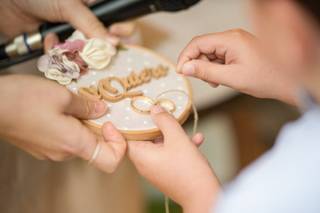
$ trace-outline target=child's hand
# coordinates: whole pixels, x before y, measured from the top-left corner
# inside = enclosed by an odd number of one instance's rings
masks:
[[[53,82],[39,78],[28,76],[9,75],[9,76],[0,77],[0,137],[32,155],[38,159],[47,159],[55,161],[63,161],[76,156],[88,161],[92,157],[98,142],[101,144],[101,149],[93,165],[105,172],[113,172],[120,162],[126,151],[126,142],[120,133],[109,123],[103,126],[102,134],[104,138],[99,138],[83,125],[79,119],[92,119],[97,118],[105,114],[107,110],[104,103],[99,101],[95,102],[86,100],[74,95],[65,88]]]
[[[242,30],[231,30],[225,32],[205,35],[194,38],[181,53],[178,62],[178,71],[188,76],[193,76],[201,79],[215,86],[221,84],[251,95],[261,98],[268,98],[277,99],[292,104],[296,104],[295,95],[297,84],[293,82],[288,74],[281,72],[282,71],[268,61],[262,52],[259,46],[259,42],[254,36],[247,32]]]
[[[219,187],[218,182],[206,159],[200,152],[194,143],[199,144],[203,139],[202,135],[196,134],[191,141],[180,125],[172,116],[165,112],[159,107],[152,108],[152,117],[154,121],[163,133],[164,139],[163,143],[141,142],[129,142],[129,157],[135,165],[139,173],[154,185],[184,208],[185,212],[209,212],[209,209],[213,204],[215,196]]]

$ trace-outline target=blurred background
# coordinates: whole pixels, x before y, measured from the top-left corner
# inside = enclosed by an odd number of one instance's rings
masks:
[[[0,163],[0,167],[6,172],[7,176],[0,176],[0,188],[0,192],[3,196],[0,200],[0,211],[6,213],[30,212],[34,213],[41,212],[54,213],[59,212],[82,213],[86,212],[139,213],[143,212],[150,213],[164,212],[164,196],[138,176],[130,163],[126,160],[115,175],[109,175],[103,174],[87,166],[86,162],[75,160],[64,163],[39,162],[22,152],[4,143],[0,143],[0,155],[7,154],[6,160]],[[273,144],[278,133],[284,123],[297,118],[298,114],[296,110],[284,104],[270,100],[260,100],[244,95],[223,87],[215,89],[198,80],[190,79],[194,90],[194,100],[200,115],[199,131],[203,132],[206,138],[205,144],[201,148],[202,152],[207,156],[221,182],[226,184],[236,176],[239,171],[269,149]],[[251,31],[247,1],[243,0],[203,0],[201,3],[187,11],[173,14],[154,14],[137,20],[137,32],[133,40],[169,58],[172,62],[176,62],[179,53],[186,44],[195,36],[206,33],[222,31],[233,28],[241,28]],[[11,73],[23,69],[35,73],[35,61],[9,69]],[[171,203],[171,213],[182,212],[177,205]],[[184,127],[190,132],[194,121],[190,118]],[[10,162],[9,166],[6,162]]]

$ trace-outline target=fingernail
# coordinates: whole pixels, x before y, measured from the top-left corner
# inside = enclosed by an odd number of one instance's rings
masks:
[[[165,111],[161,106],[157,105],[153,106],[151,109],[151,113],[154,114],[159,114],[160,113],[165,112]]]
[[[183,65],[182,69],[182,73],[185,75],[190,76],[194,75],[195,71],[195,66],[191,63],[187,63]]]
[[[101,101],[97,102],[95,102],[95,112],[98,113],[104,112],[106,109],[106,108],[105,104]]]
[[[111,122],[107,122],[106,125],[107,132],[108,131],[113,131],[114,129],[114,128]]]

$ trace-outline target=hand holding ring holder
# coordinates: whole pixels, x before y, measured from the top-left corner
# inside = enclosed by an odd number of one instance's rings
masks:
[[[126,45],[126,51],[119,51],[117,55],[113,58],[112,62],[106,69],[97,71],[89,68],[88,72],[77,80],[68,85],[68,89],[78,94],[81,93],[81,88],[87,88],[87,93],[94,97],[101,98],[94,89],[90,89],[91,87],[98,88],[100,80],[114,78],[121,79],[123,83],[130,82],[136,86],[129,91],[134,92],[141,92],[141,94],[124,98],[116,101],[105,101],[109,111],[103,116],[98,119],[83,121],[92,131],[101,136],[101,128],[105,122],[112,122],[114,125],[124,136],[128,140],[138,141],[151,140],[161,136],[161,132],[151,118],[150,113],[152,106],[159,105],[167,111],[181,124],[185,122],[189,116],[192,110],[192,91],[188,80],[183,76],[176,73],[175,66],[169,61],[150,50],[141,47],[130,45]],[[168,67],[167,74],[160,77],[149,71],[155,70],[160,66]],[[121,91],[122,87],[118,82],[112,81],[111,86]],[[150,73],[155,77],[149,81],[142,84],[138,80],[150,78]],[[136,76],[131,74],[136,72]]]

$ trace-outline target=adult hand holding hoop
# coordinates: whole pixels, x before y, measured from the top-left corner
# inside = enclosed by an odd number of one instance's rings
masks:
[[[107,111],[103,103],[86,101],[72,94],[65,88],[47,80],[24,76],[1,76],[0,81],[1,92],[0,97],[1,102],[0,107],[0,137],[29,153],[39,159],[49,159],[55,161],[62,161],[75,156],[81,157],[87,161],[92,160],[93,165],[106,172],[113,172],[126,151],[126,145],[123,138],[111,124],[105,124],[102,131],[103,138],[99,139],[82,124],[78,119],[85,119],[98,118]],[[81,31],[88,37],[96,37],[109,39],[113,42],[118,42],[118,38],[130,36],[134,31],[134,25],[130,23],[115,24],[107,30],[86,5],[95,1],[87,0],[3,0],[0,5],[0,18],[5,21],[0,21],[0,32],[7,37],[11,38],[24,32],[31,32],[38,28],[43,21],[56,22],[68,22],[76,29]],[[57,36],[50,34],[45,39],[45,48],[48,50],[58,42]]]
[[[107,110],[104,103],[99,101],[88,101],[74,95],[65,88],[55,83],[35,77],[31,77],[15,75],[0,77],[0,85],[1,91],[0,98],[1,102],[0,107],[0,137],[14,145],[29,153],[38,159],[57,161],[63,161],[73,157],[79,157],[87,161],[91,160],[93,165],[103,171],[109,173],[114,171],[124,155],[126,150],[126,142],[120,133],[115,129],[111,123],[107,123],[103,126],[102,131],[103,138],[99,138],[82,124],[78,119],[92,119],[97,118],[104,114]]]

